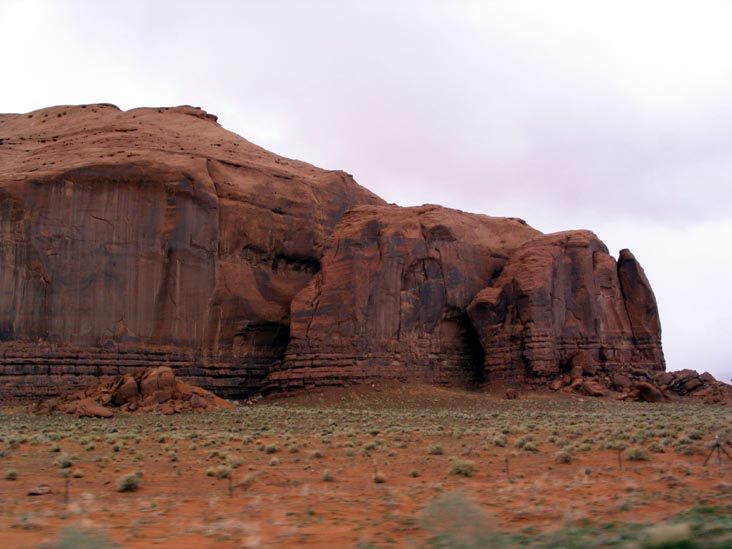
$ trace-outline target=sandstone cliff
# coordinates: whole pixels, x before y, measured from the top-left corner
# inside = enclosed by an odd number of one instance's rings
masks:
[[[359,382],[382,378],[458,383],[515,380],[574,386],[591,378],[599,386],[584,385],[586,392],[616,386],[614,376],[647,376],[664,370],[659,323],[653,291],[633,255],[623,250],[617,263],[593,233],[580,231],[543,235],[519,219],[469,214],[436,206],[405,208],[389,205],[359,185],[345,172],[329,171],[272,154],[221,128],[214,117],[197,108],[139,109],[123,112],[110,104],[51,108],[23,115],[0,115],[0,396],[49,396],[102,375],[128,375],[148,367],[169,366],[182,378],[228,397],[242,397],[258,390]]]
[[[483,381],[483,349],[465,312],[474,295],[501,271],[504,264],[522,243],[540,234],[520,220],[469,214],[436,206],[401,208],[394,206],[356,207],[346,214],[326,246],[322,270],[292,302],[291,341],[283,364],[269,376],[274,386],[297,387],[314,383],[328,384],[382,378],[417,379],[433,381]]]
[[[271,363],[281,357],[288,340],[289,303],[319,270],[323,243],[346,209],[355,204],[382,204],[382,200],[363,188],[344,172],[323,170],[274,155],[221,128],[214,117],[191,107],[121,111],[110,104],[51,108],[23,115],[0,115],[0,341],[0,373],[5,394],[55,394],[61,385],[86,384],[86,377],[163,364],[174,365],[180,374],[228,396],[241,396],[259,388]]]
[[[634,368],[646,370],[663,370],[665,365],[661,348],[661,334],[655,299],[642,269],[628,250],[623,250],[617,263],[600,240],[590,231],[571,231],[540,236],[527,242],[511,257],[500,276],[488,287],[480,291],[467,309],[485,349],[485,369],[488,379],[550,380],[566,374],[572,381],[585,376],[603,377],[609,387],[611,374]]]

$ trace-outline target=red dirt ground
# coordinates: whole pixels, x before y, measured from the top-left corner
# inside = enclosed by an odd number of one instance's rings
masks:
[[[39,543],[54,541],[68,525],[103,528],[108,536],[125,547],[350,547],[368,543],[398,547],[420,545],[428,535],[420,519],[422,510],[438,495],[457,491],[484,511],[486,523],[498,531],[544,532],[579,523],[601,525],[613,522],[659,522],[694,506],[727,504],[732,492],[732,460],[702,466],[717,424],[731,423],[729,409],[672,404],[656,405],[607,404],[608,411],[590,399],[566,398],[559,401],[544,394],[524,394],[519,401],[505,401],[495,394],[422,386],[381,387],[321,390],[265,401],[229,415],[152,416],[147,419],[80,420],[56,416],[50,425],[37,425],[48,434],[78,421],[75,433],[55,443],[34,437],[38,416],[4,409],[5,442],[0,441],[0,472],[17,471],[17,480],[0,480],[0,545],[7,547],[37,547]],[[618,450],[600,448],[612,436],[607,429],[619,425],[617,415],[628,413],[627,432],[636,432],[643,421],[662,429],[665,416],[677,439],[685,436],[679,417],[710,427],[681,452],[668,445],[664,453],[649,453],[650,461],[618,461]],[[233,470],[233,495],[229,497],[227,480],[206,476],[206,471],[220,462],[213,452],[233,454],[242,464]],[[54,459],[62,452],[74,456],[74,467],[84,476],[70,479],[70,503],[64,503],[63,483]],[[592,449],[574,452],[571,463],[556,463],[557,444],[549,441],[553,432],[577,445],[588,438]],[[138,469],[145,471],[138,492],[117,493],[117,477]],[[454,459],[472,461],[476,470],[470,478],[450,473]],[[516,433],[507,433],[505,448],[494,445],[495,430],[506,423],[519,426]],[[531,433],[538,451],[530,452],[516,447],[517,440]],[[54,493],[34,498],[25,494],[37,484],[48,484]],[[107,439],[126,441],[117,453]],[[576,435],[571,430],[585,416],[588,420]],[[373,482],[375,469],[384,476],[384,483]],[[22,434],[12,445],[13,432]],[[333,480],[323,480],[327,469]],[[430,452],[437,445],[443,453]],[[192,421],[196,429],[185,430]]]

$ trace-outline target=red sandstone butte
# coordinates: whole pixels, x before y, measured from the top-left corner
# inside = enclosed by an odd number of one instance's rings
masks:
[[[453,383],[530,382],[599,396],[607,389],[629,393],[641,381],[669,387],[668,391],[720,399],[724,394],[705,376],[666,376],[656,302],[641,266],[626,249],[616,261],[598,238],[587,230],[543,235],[519,219],[470,214],[437,206],[402,208],[387,204],[341,171],[329,171],[273,154],[220,127],[215,116],[193,107],[135,109],[124,112],[109,104],[54,107],[26,114],[0,115],[0,400],[9,397],[46,397],[93,383],[99,376],[120,376],[118,399],[136,406],[146,400],[134,377],[146,368],[169,367],[176,376],[226,397],[243,397],[259,391],[393,379]]]
[[[117,375],[141,368],[169,365],[182,377],[226,396],[243,396],[259,389],[272,363],[281,358],[288,340],[290,301],[319,270],[323,244],[345,211],[353,205],[384,203],[342,171],[329,171],[275,155],[222,128],[213,116],[193,107],[121,111],[112,105],[58,106],[25,114],[0,115],[0,396],[51,396],[68,387],[90,384],[98,375]]]

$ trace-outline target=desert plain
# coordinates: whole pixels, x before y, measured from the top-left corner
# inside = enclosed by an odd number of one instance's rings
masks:
[[[5,406],[0,413],[0,545],[7,547],[457,547],[525,546],[530,547],[728,547],[732,542],[732,461],[726,453],[732,430],[731,408],[685,401],[655,404],[525,390],[509,401],[501,390],[481,391],[416,384],[385,384],[345,388],[325,388],[242,403],[233,410],[166,415],[118,413],[111,419],[78,418],[67,414],[36,415],[29,406]],[[27,493],[45,485],[51,493],[32,496]],[[714,446],[718,434],[722,445],[719,452]]]

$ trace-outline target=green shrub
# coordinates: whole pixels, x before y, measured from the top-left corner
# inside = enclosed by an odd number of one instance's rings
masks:
[[[73,459],[68,454],[62,453],[55,461],[56,465],[63,469],[70,468],[73,464]]]
[[[472,476],[475,471],[475,466],[474,462],[466,460],[461,460],[453,457],[450,472],[453,474],[468,477]]]
[[[133,492],[138,490],[142,476],[142,473],[138,471],[139,472],[130,473],[119,478],[117,482],[117,492]]]
[[[647,446],[650,452],[657,453],[665,453],[665,451],[664,447],[660,444],[656,442],[653,442]]]
[[[523,449],[525,451],[531,452],[536,454],[539,450],[535,443],[531,441],[528,441],[524,444]]]
[[[216,477],[216,479],[220,480],[224,478],[229,478],[231,475],[231,467],[224,465],[218,465],[220,466],[209,468],[206,472],[206,476],[212,477]]]
[[[573,457],[570,451],[565,450],[561,450],[555,454],[555,462],[562,464],[571,463]]]
[[[627,460],[632,461],[647,461],[650,459],[648,453],[644,450],[638,447],[631,447],[626,449],[624,453]]]

